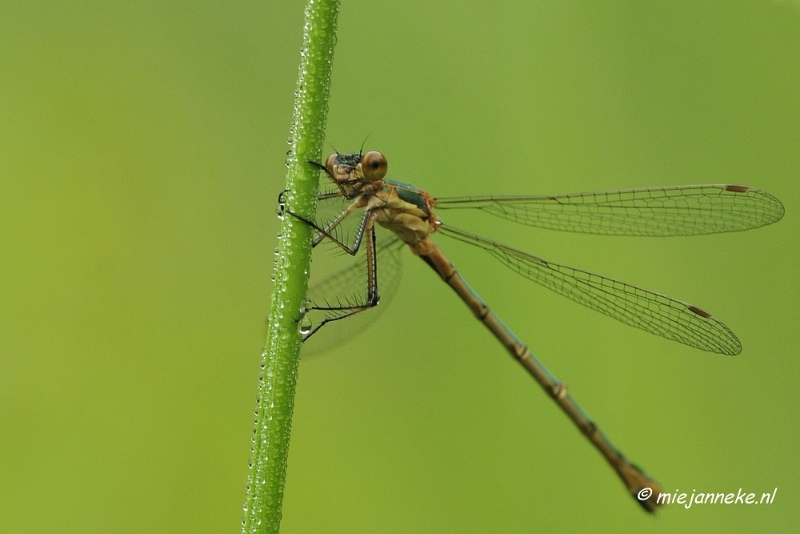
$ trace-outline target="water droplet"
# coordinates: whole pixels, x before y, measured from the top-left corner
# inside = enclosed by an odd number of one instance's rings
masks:
[[[311,321],[308,317],[304,315],[298,323],[298,329],[301,335],[308,335],[311,331],[313,325]]]

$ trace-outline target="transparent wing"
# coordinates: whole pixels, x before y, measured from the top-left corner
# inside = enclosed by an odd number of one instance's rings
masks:
[[[318,195],[315,222],[319,228],[327,229],[331,224],[354,203],[352,199],[346,199],[336,187],[328,186]],[[359,209],[347,216],[332,228],[329,233],[335,239],[349,246],[353,245],[359,233],[364,213],[364,209]]]
[[[550,196],[491,196],[446,198],[436,199],[436,209],[477,209],[512,221],[531,226],[565,231],[611,235],[659,236],[694,235],[747,230],[774,223],[782,218],[785,209],[778,199],[767,192],[745,186],[717,184],[628,189]]]
[[[377,241],[377,279],[380,301],[376,307],[343,320],[327,324],[308,339],[304,345],[302,355],[305,357],[325,352],[359,335],[371,326],[387,307],[399,288],[402,271],[402,253],[403,243],[389,232],[376,228],[379,233]],[[331,269],[331,265],[322,273],[316,275],[318,264],[329,263],[319,258],[319,254],[315,251],[312,267],[312,279],[307,296],[313,305],[331,307],[363,304],[367,297],[367,275],[366,256],[362,250],[354,261],[350,256],[325,259],[341,264],[343,259],[350,260],[347,265]],[[337,311],[312,310],[307,315],[313,327],[326,319],[336,318]]]
[[[586,271],[550,262],[488,239],[453,228],[442,225],[439,230],[445,235],[482,248],[521,275],[579,303],[624,323],[646,331],[699,349],[722,354],[734,355],[741,353],[741,343],[729,328],[706,312],[690,304],[670,297]]]

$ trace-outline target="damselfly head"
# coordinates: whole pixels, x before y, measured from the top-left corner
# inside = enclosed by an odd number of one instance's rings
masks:
[[[388,164],[386,158],[382,153],[375,151],[371,151],[366,154],[355,153],[343,154],[335,153],[330,155],[326,161],[325,166],[330,174],[337,182],[342,183],[355,181],[368,182],[376,182],[382,180],[385,176],[388,170]]]

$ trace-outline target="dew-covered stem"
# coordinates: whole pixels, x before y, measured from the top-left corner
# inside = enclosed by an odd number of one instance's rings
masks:
[[[289,215],[282,220],[275,270],[268,336],[262,357],[257,409],[252,441],[252,452],[243,522],[243,533],[275,533],[279,531],[294,399],[299,359],[300,335],[298,326],[306,293],[311,249],[311,228]],[[318,169],[307,164],[309,160],[320,161],[325,132],[332,62],[339,6],[339,0],[309,0],[306,7],[299,76],[297,86],[287,165],[286,190],[282,198],[286,208],[305,217],[312,217],[318,185]]]

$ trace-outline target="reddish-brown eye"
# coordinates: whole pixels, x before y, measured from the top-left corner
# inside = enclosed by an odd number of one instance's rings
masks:
[[[362,157],[361,164],[362,172],[366,180],[371,181],[378,181],[384,178],[388,170],[388,162],[382,153],[375,151],[370,151]]]
[[[333,153],[327,158],[325,166],[330,174],[333,176],[336,176],[335,168],[334,167],[339,154]]]

